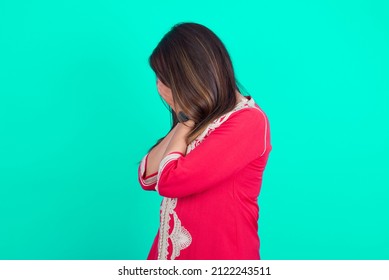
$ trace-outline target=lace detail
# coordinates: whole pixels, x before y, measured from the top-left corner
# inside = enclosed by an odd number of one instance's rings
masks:
[[[182,225],[181,227],[181,222],[174,210],[177,204],[177,198],[164,198],[161,205],[161,225],[159,234],[158,247],[158,260],[166,260],[168,255],[168,248],[169,244],[168,240],[170,239],[172,243],[172,253],[170,259],[173,260],[180,255],[180,251],[188,247],[192,243],[192,238],[189,232]],[[170,225],[169,224],[172,215],[174,223],[172,233],[169,234]]]
[[[190,233],[182,224],[177,214],[174,210],[177,205],[177,198],[170,198],[164,197],[160,209],[160,227],[158,243],[158,260],[167,260],[168,254],[169,238],[172,245],[172,252],[170,257],[171,261],[180,256],[180,251],[190,246],[192,242],[192,237]],[[249,107],[255,107],[255,103],[252,96],[250,100],[246,99],[246,98],[237,104],[233,110],[215,120],[194,140],[188,145],[186,153],[188,154],[194,149],[208,136],[218,127],[223,123],[235,112],[241,109]],[[171,154],[161,161],[160,168],[158,175],[163,171],[163,167],[167,165],[172,160],[176,159],[181,155]],[[169,235],[171,217],[173,220],[173,229]]]

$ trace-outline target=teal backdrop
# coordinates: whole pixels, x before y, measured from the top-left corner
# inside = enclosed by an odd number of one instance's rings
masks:
[[[388,106],[389,84],[389,2],[373,0],[265,1],[73,1],[0,1],[0,259],[145,259],[158,229],[160,198],[157,193],[143,191],[137,181],[138,163],[151,145],[168,131],[171,117],[157,94],[154,74],[148,64],[148,57],[161,38],[177,22],[192,21],[206,25],[220,37],[230,52],[238,79],[267,114],[271,124],[272,150],[264,176],[260,198],[259,234],[261,239],[261,257],[268,260],[389,259],[389,146]]]

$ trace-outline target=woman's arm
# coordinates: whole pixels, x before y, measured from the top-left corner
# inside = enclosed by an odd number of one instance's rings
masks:
[[[229,119],[219,127],[212,132],[202,143],[186,155],[183,152],[184,143],[181,136],[185,133],[184,128],[177,127],[177,132],[166,149],[162,160],[159,167],[157,182],[155,188],[161,196],[167,197],[178,198],[201,192],[214,186],[218,186],[222,181],[232,177],[240,170],[253,160],[263,155],[266,150],[270,148],[269,144],[266,142],[267,134],[267,117],[258,110],[249,108],[251,109],[245,109],[231,115]]]

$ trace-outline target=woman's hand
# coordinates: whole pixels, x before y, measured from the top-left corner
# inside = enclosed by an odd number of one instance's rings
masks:
[[[172,152],[177,152],[181,153],[185,155],[186,153],[187,147],[188,145],[186,141],[187,136],[193,128],[195,124],[193,120],[189,120],[183,123],[178,123],[174,129],[175,129],[175,131],[162,157],[163,158],[167,155]]]

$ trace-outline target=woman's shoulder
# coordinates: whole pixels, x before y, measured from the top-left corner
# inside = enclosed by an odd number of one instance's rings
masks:
[[[231,135],[250,134],[254,137],[259,136],[256,134],[263,134],[265,129],[265,135],[269,130],[269,126],[267,117],[263,110],[256,104],[252,98],[251,98],[243,102],[239,103],[233,110],[212,122],[203,133],[204,138],[211,134],[215,129],[221,134]]]
[[[268,119],[266,114],[258,104],[254,102],[255,101],[251,98],[244,107],[240,108],[232,113],[230,116],[230,119],[235,119],[235,121],[238,121],[254,123],[261,123],[268,122]]]

